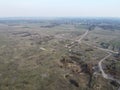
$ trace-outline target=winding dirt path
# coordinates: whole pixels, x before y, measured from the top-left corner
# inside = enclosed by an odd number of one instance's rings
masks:
[[[85,36],[88,36],[86,35],[90,32],[89,31],[88,29],[80,38],[78,41],[77,39],[78,43],[82,43],[82,39],[83,40]]]
[[[95,45],[93,46],[87,43],[87,45],[91,46],[98,49],[106,52],[107,54],[108,52],[108,55],[104,57],[104,58],[99,61],[98,66],[102,74],[103,78],[115,81],[120,84],[120,80],[115,79],[114,77],[108,75],[108,73],[107,75],[103,69],[102,65],[102,61],[103,62],[113,54],[111,53],[117,54],[119,53],[108,49],[104,49],[96,46]],[[84,37],[88,35],[89,31],[88,29],[80,38],[78,41],[77,39],[78,43],[82,43],[82,41],[84,38]],[[120,86],[119,89],[117,90],[120,90]],[[85,44],[86,44],[86,43],[85,42]]]

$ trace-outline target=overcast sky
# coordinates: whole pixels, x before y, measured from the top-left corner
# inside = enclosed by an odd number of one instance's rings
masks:
[[[93,17],[120,17],[120,0],[0,0],[0,17],[77,17],[88,17],[86,16]]]

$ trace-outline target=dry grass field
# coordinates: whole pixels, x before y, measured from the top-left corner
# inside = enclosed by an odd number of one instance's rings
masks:
[[[85,24],[73,23],[66,23],[54,24],[58,21],[50,21],[48,20],[37,22],[31,20],[21,21],[14,20],[12,21],[8,21],[0,22],[0,90],[117,90],[120,85],[117,83],[107,79],[103,78],[99,69],[98,64],[101,59],[107,55],[107,53],[94,47],[95,46],[103,48],[112,50],[118,52],[120,51],[120,29],[108,30],[103,29],[98,24],[94,29],[90,30],[87,36],[83,38],[82,43],[78,43],[77,40],[88,30],[90,25]],[[120,55],[114,54],[106,60],[103,64],[104,69],[106,73],[111,75],[120,80]]]

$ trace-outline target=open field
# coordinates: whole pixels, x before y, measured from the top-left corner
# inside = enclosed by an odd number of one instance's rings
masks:
[[[77,22],[73,18],[70,23],[69,18],[68,21],[56,20],[36,20],[38,21],[32,20],[4,20],[0,21],[0,90],[118,90],[120,84],[114,81],[103,78],[99,69],[98,64],[101,59],[105,57],[109,53],[94,47],[98,47],[106,49],[115,51],[116,52],[120,52],[120,28],[112,28],[112,30],[109,30],[109,26],[116,22],[114,22],[107,26],[107,27],[100,24],[96,24],[99,20],[94,22],[90,24],[86,24],[89,20],[85,22],[81,21]],[[116,54],[112,53],[112,55],[103,62],[103,68],[107,74],[111,75],[119,80],[120,80],[120,53]],[[88,34],[83,37],[84,38],[80,39],[84,34],[88,30],[89,30]],[[116,25],[120,27],[120,22]],[[81,41],[79,44],[79,38]],[[93,29],[93,25],[95,25],[94,27]]]

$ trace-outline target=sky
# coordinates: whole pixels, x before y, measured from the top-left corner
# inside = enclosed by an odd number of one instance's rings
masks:
[[[0,17],[120,17],[120,0],[0,0]]]

